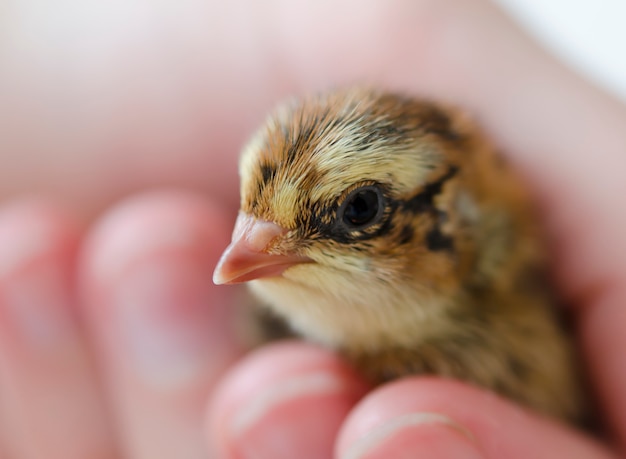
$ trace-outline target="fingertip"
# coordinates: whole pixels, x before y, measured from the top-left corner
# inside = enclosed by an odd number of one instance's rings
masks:
[[[190,192],[169,190],[148,192],[126,199],[103,216],[87,237],[79,265],[82,298],[89,324],[96,330],[97,343],[109,352],[111,360],[118,363],[129,357],[136,363],[127,362],[128,368],[138,371],[151,384],[176,384],[205,379],[209,366],[214,377],[243,350],[237,328],[234,289],[212,286],[210,275],[230,235],[229,215],[213,201]],[[128,350],[123,357],[117,353],[118,347]]]
[[[476,457],[517,459],[525,458],[580,457],[607,458],[612,456],[599,445],[573,429],[532,413],[490,392],[455,381],[428,377],[405,379],[385,385],[371,393],[352,411],[343,426],[338,438],[336,453],[337,457],[350,459],[384,457],[410,444],[413,450],[429,457]],[[460,448],[458,455],[429,456],[432,447],[436,452],[448,438]]]
[[[125,271],[129,262],[157,252],[193,249],[196,256],[209,265],[214,266],[222,250],[228,244],[232,223],[230,216],[213,200],[186,191],[152,191],[131,197],[121,202],[110,211],[96,224],[85,245],[84,256],[87,262],[90,275],[100,280],[112,280]]]
[[[1,415],[6,432],[1,441],[17,457],[111,457],[116,453],[104,407],[80,326],[75,315],[75,257],[81,235],[81,229],[71,216],[56,204],[40,198],[22,198],[0,207],[0,375],[0,392],[3,397]]]
[[[442,459],[480,459],[485,457],[473,438],[464,428],[448,417],[437,413],[412,413],[389,420],[352,444],[337,456],[341,459],[382,459],[392,457],[401,457],[409,452],[412,457],[434,457]]]
[[[337,356],[325,350],[306,343],[288,341],[267,346],[252,353],[229,372],[219,385],[209,405],[208,419],[209,448],[219,457],[291,458],[330,457],[337,430],[350,409],[367,390],[367,385]]]
[[[359,403],[346,419],[338,438],[336,450],[337,457],[346,458],[375,457],[379,450],[395,449],[397,443],[403,443],[395,437],[401,435],[407,430],[412,431],[421,430],[425,426],[437,425],[451,428],[462,434],[468,439],[474,439],[473,433],[451,417],[446,410],[446,405],[436,403],[442,395],[450,391],[455,392],[455,382],[443,380],[439,381],[428,378],[409,378],[383,385],[372,392]],[[413,433],[418,442],[421,435]]]
[[[114,415],[124,432],[128,455],[142,457],[201,457],[205,448],[202,426],[206,398],[221,375],[244,351],[244,343],[238,328],[238,307],[235,289],[214,286],[211,282],[211,273],[223,248],[228,242],[231,225],[229,215],[210,199],[183,191],[157,191],[134,196],[122,202],[103,216],[87,239],[80,265],[81,292],[86,323],[105,374]]]

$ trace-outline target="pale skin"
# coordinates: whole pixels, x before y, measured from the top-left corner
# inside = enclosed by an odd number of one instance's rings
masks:
[[[622,357],[626,342],[626,242],[623,237],[626,157],[626,107],[569,71],[531,41],[489,3],[479,0],[359,2],[360,9],[321,3],[304,8],[280,1],[269,7],[186,4],[176,15],[162,3],[97,12],[100,23],[71,3],[63,13],[66,22],[54,25],[55,15],[36,16],[37,9],[23,0],[19,16],[0,15],[10,20],[6,73],[12,88],[9,103],[0,105],[0,117],[13,123],[0,138],[0,458],[207,458],[207,445],[222,458],[383,458],[405,450],[424,457],[597,459],[626,456],[626,369]],[[236,292],[210,284],[211,271],[229,236],[237,207],[236,151],[273,103],[287,94],[360,79],[365,74],[375,82],[454,101],[472,111],[533,187],[554,245],[554,272],[561,292],[570,302],[586,371],[599,400],[612,440],[600,441],[549,422],[482,391],[454,383],[417,377],[382,387],[359,402],[369,388],[334,355],[307,344],[291,343],[269,346],[247,356],[232,325]],[[168,191],[139,195],[117,203],[118,197],[156,185],[170,187]],[[15,197],[36,192],[45,196],[47,203]],[[172,191],[171,185],[196,188],[196,192]],[[32,29],[44,38],[24,41]],[[68,17],[75,26],[66,35]],[[282,432],[278,443],[269,432]]]

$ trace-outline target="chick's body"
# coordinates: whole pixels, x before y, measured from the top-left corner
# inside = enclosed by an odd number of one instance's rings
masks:
[[[250,283],[253,291],[300,335],[338,350],[373,381],[379,382],[410,374],[431,373],[472,382],[494,390],[548,414],[572,420],[581,414],[581,399],[570,346],[555,317],[550,293],[542,281],[542,247],[525,191],[491,145],[463,114],[436,104],[395,94],[364,89],[347,89],[295,101],[279,109],[245,148],[240,162],[242,214],[283,228],[261,248],[266,255],[301,257],[278,276],[261,276]]]

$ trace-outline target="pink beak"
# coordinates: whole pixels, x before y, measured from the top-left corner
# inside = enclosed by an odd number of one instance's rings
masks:
[[[213,276],[214,283],[218,285],[239,283],[261,278],[279,276],[288,268],[296,264],[313,261],[306,257],[294,255],[284,255],[268,254],[266,250],[272,241],[286,233],[285,229],[274,223],[261,220],[246,214],[240,213],[237,219],[233,233],[231,244],[225,250],[218,263]]]

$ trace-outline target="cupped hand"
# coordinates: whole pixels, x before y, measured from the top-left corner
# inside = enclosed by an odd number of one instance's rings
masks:
[[[4,50],[6,102],[0,108],[6,131],[1,138],[0,193],[6,196],[34,190],[63,202],[69,213],[39,200],[7,200],[0,212],[0,457],[11,458],[207,458],[207,444],[216,458],[357,458],[430,456],[439,457],[571,457],[585,459],[616,457],[626,449],[626,371],[620,355],[625,345],[626,247],[620,232],[626,225],[623,207],[626,136],[626,108],[554,61],[489,3],[477,0],[367,2],[297,6],[285,1],[261,6],[242,3],[174,6],[123,3],[95,12],[75,3],[64,13],[71,26],[54,10],[44,20],[24,0],[7,11],[15,14]],[[245,345],[233,305],[245,302],[239,292],[211,285],[210,273],[229,236],[236,203],[236,151],[272,103],[286,95],[354,81],[385,85],[450,101],[470,109],[525,176],[540,205],[554,249],[554,270],[564,297],[571,302],[585,364],[614,443],[605,443],[539,417],[481,390],[429,378],[408,379],[376,390],[358,402],[370,389],[334,355],[313,346],[292,342],[269,346],[241,359]],[[175,185],[203,192],[159,191],[128,199],[93,221],[96,213],[122,195],[153,185]],[[90,225],[74,224],[72,212]]]

